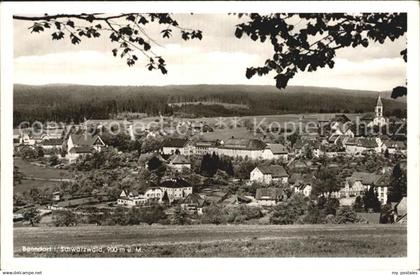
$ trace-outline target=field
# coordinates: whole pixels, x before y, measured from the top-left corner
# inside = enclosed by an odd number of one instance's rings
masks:
[[[20,158],[14,158],[14,166],[17,166],[19,170],[23,177],[22,183],[14,186],[14,192],[17,193],[23,192],[29,190],[34,187],[40,188],[51,187],[61,184],[58,180],[63,179],[70,179],[73,177],[69,171],[61,169],[57,169],[48,167],[43,167],[35,165],[28,161],[23,160]]]
[[[15,257],[401,257],[406,256],[406,225],[292,225],[288,226],[268,225],[210,225],[166,226],[162,225],[116,226],[105,227],[91,226],[60,228],[47,227],[31,228],[26,227],[14,228],[14,247]],[[47,249],[43,252],[33,252],[23,251],[23,247],[35,247]],[[87,249],[95,249],[100,252],[92,252]]]

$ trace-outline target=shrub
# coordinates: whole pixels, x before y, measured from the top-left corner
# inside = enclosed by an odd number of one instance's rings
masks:
[[[348,206],[344,206],[339,209],[335,217],[335,223],[340,224],[354,223],[358,223],[363,222],[363,219],[357,215],[357,214],[352,208]]]
[[[78,218],[76,214],[69,210],[57,210],[52,212],[55,226],[74,226],[78,224]]]

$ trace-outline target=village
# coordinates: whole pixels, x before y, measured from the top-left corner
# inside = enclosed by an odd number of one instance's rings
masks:
[[[247,118],[222,119],[208,118],[189,119],[172,117],[158,117],[122,118],[115,120],[101,120],[87,119],[79,124],[42,123],[29,125],[14,130],[14,226],[68,226],[86,223],[101,225],[150,223],[173,224],[208,223],[247,223],[268,224],[321,223],[406,223],[406,158],[406,119],[384,116],[384,108],[380,95],[371,114],[302,114],[288,120],[287,115],[280,124],[274,118],[257,121]],[[35,176],[47,168],[53,175],[49,178]]]

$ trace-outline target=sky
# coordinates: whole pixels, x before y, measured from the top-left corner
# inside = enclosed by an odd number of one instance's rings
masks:
[[[161,25],[147,25],[146,31],[160,44],[152,46],[155,53],[164,57],[167,63],[168,75],[163,75],[158,71],[148,71],[145,67],[147,60],[140,58],[136,65],[128,68],[124,59],[113,57],[111,50],[115,47],[108,38],[109,34],[96,39],[83,39],[80,45],[72,45],[68,39],[53,42],[49,32],[32,34],[28,28],[33,24],[25,21],[14,20],[14,83],[37,85],[59,83],[98,85],[170,85],[193,84],[234,84],[257,85],[275,85],[274,74],[249,79],[245,77],[246,68],[252,66],[256,67],[263,65],[265,60],[273,55],[273,50],[270,42],[255,42],[246,37],[239,39],[234,37],[235,25],[241,22],[235,15],[219,14],[176,14],[172,16],[184,27],[203,30],[203,40],[183,41],[177,32],[169,39],[160,38]],[[325,68],[309,73],[300,71],[288,84],[297,85],[380,91],[388,91],[396,86],[406,84],[406,64],[398,53],[405,48],[406,39],[403,37],[393,42],[387,40],[384,44],[372,43],[367,47],[338,49],[334,69]]]

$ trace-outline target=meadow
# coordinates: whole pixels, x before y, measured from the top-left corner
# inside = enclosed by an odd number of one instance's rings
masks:
[[[15,257],[401,257],[406,256],[406,225],[362,225],[347,225],[195,225],[173,226],[164,225],[112,226],[84,226],[63,228],[47,227],[24,227],[14,228],[14,251]],[[33,252],[23,251],[23,246],[51,248],[50,252]],[[88,251],[95,248],[96,252]]]

